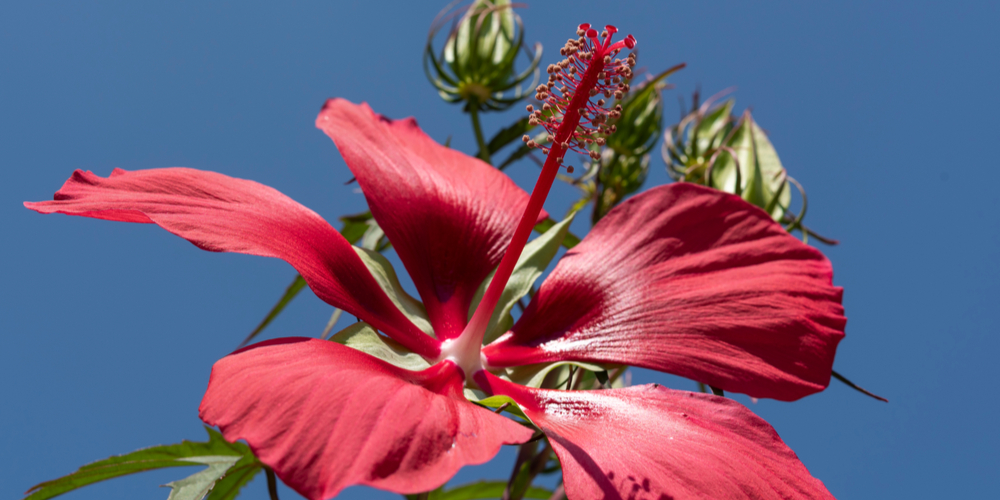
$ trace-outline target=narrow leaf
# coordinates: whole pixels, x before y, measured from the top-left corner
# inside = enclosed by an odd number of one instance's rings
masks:
[[[172,489],[167,500],[201,500],[212,490],[215,485],[241,457],[227,456],[206,456],[202,457],[189,457],[186,461],[201,463],[209,466],[206,469],[180,480],[165,484]]]
[[[234,500],[239,494],[244,486],[250,482],[262,469],[261,464],[252,456],[246,456],[234,465],[225,475],[222,479],[216,482],[215,486],[211,491],[207,500]]]
[[[206,427],[209,437],[208,442],[192,442],[186,440],[178,444],[150,447],[88,464],[67,476],[38,484],[27,491],[25,500],[45,500],[90,484],[135,473],[170,467],[200,465],[199,457],[228,457],[235,463],[245,456],[254,456],[247,445],[239,443],[228,443],[217,431]]]
[[[296,275],[291,284],[287,287],[285,292],[278,302],[270,311],[261,322],[240,344],[237,348],[241,348],[247,345],[267,327],[299,293],[307,284],[301,275]]]
[[[522,145],[510,154],[506,160],[505,160],[496,167],[500,170],[503,170],[518,160],[526,156],[533,150],[525,145]]]
[[[520,139],[523,135],[528,133],[533,127],[529,122],[529,118],[525,116],[506,128],[500,130],[492,137],[487,145],[487,150],[491,156],[499,151],[504,147]],[[475,156],[479,158],[482,152],[480,150]]]
[[[562,246],[568,249],[572,248],[580,243],[581,239],[568,230],[562,242]],[[553,227],[556,223],[553,219],[548,218],[535,225],[535,232],[544,233]]]

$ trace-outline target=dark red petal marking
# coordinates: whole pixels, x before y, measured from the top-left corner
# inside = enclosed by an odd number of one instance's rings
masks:
[[[564,391],[524,388],[480,371],[476,379],[493,393],[507,395],[517,401],[528,417],[544,431],[561,462],[566,496],[575,500],[620,499],[833,499],[822,482],[811,476],[794,452],[785,445],[773,428],[742,405],[730,399],[669,389],[654,384],[623,389],[592,391]]]
[[[282,481],[310,500],[331,499],[347,486],[361,484],[405,494],[433,490],[448,480],[461,466],[489,461],[502,445],[525,442],[533,431],[465,400],[462,389],[465,378],[460,369],[447,360],[421,372],[409,372],[361,352],[333,342],[305,338],[272,340],[248,347],[218,361],[213,368],[209,386],[200,407],[200,416],[207,424],[219,426],[228,441],[245,440],[262,462],[273,468]]]
[[[819,252],[787,234],[768,214],[734,196],[684,182],[651,189],[616,207],[573,249],[560,262],[512,330],[482,350],[490,366],[509,366],[563,360],[620,363],[670,372],[734,392],[782,400],[794,400],[821,390],[828,385],[836,347],[844,334],[842,288],[832,286],[831,263]]]
[[[116,168],[107,179],[78,169],[56,194],[53,201],[24,203],[27,208],[43,213],[58,213],[125,222],[154,223],[207,251],[232,252],[279,258],[291,264],[305,279],[319,298],[367,321],[414,351],[433,359],[439,352],[439,342],[423,333],[402,314],[379,287],[348,242],[320,216],[274,189],[252,181],[232,178],[218,173],[182,168],[169,168],[127,172]]]
[[[393,121],[374,113],[366,104],[355,105],[341,98],[328,101],[315,124],[333,139],[348,165],[357,178],[375,218],[387,235],[414,282],[426,308],[437,338],[442,339],[457,337],[467,323],[471,301],[482,282],[500,261],[528,195],[501,172],[478,160],[438,144],[424,134],[412,118]],[[538,214],[533,223],[545,218],[548,214]]]

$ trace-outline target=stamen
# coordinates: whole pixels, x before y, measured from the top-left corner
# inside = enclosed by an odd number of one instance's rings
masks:
[[[569,40],[561,52],[567,58],[548,67],[549,83],[537,86],[535,98],[543,102],[541,111],[527,105],[530,123],[544,128],[551,140],[550,147],[542,147],[526,135],[522,139],[529,148],[540,148],[547,157],[538,180],[515,232],[491,282],[470,321],[459,337],[442,345],[442,358],[451,359],[464,370],[468,379],[484,367],[480,352],[486,328],[532,230],[566,153],[571,150],[588,155],[595,161],[600,159],[601,153],[588,149],[587,144],[605,145],[604,136],[615,131],[615,126],[604,127],[608,117],[620,116],[621,107],[606,110],[607,101],[601,99],[594,103],[589,99],[600,94],[607,98],[627,92],[628,84],[622,84],[632,79],[636,56],[632,52],[626,60],[613,59],[622,48],[633,48],[636,43],[632,34],[612,45],[612,38],[618,30],[613,26],[606,26],[600,41],[597,31],[585,22],[577,28],[578,40]],[[573,166],[565,166],[567,172],[573,173]],[[546,118],[542,110],[551,113]]]

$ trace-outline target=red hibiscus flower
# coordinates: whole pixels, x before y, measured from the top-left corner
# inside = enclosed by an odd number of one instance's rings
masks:
[[[444,483],[463,465],[487,462],[503,445],[527,442],[537,428],[545,434],[562,464],[565,490],[570,499],[628,498],[832,498],[768,424],[731,399],[652,386],[585,391],[538,389],[504,379],[505,368],[540,363],[569,362],[638,366],[681,375],[729,391],[790,401],[826,388],[844,323],[840,289],[832,286],[832,267],[821,253],[791,237],[763,211],[731,195],[686,183],[654,188],[614,208],[557,265],[514,326],[484,347],[483,339],[534,224],[564,154],[605,129],[600,110],[589,102],[591,93],[607,92],[633,61],[610,60],[635,39],[611,44],[612,26],[602,38],[584,24],[580,43],[557,71],[568,75],[562,90],[547,85],[538,96],[560,109],[560,119],[535,115],[554,137],[541,178],[530,198],[506,176],[478,160],[439,145],[423,134],[412,119],[392,121],[343,100],[328,101],[316,124],[333,139],[360,184],[370,208],[415,284],[422,305],[400,291],[392,273],[377,273],[376,257],[353,247],[320,216],[269,187],[219,174],[180,168],[113,172],[107,179],[77,170],[51,201],[24,204],[37,212],[156,224],[206,250],[278,257],[293,265],[320,299],[351,313],[390,339],[377,335],[398,357],[417,360],[416,365],[394,364],[337,342],[303,338],[275,339],[242,349],[216,362],[199,413],[206,423],[219,426],[227,440],[243,439],[284,482],[311,500],[329,499],[349,485],[364,484],[401,493],[428,491]],[[466,387],[514,401],[529,421],[521,424],[468,401]],[[495,269],[485,293],[476,294]]]

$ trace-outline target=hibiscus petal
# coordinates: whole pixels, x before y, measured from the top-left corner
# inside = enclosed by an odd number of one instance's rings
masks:
[[[832,265],[819,251],[793,238],[763,211],[731,195],[685,182],[652,189],[616,207],[596,225],[583,241],[564,256],[512,330],[483,350],[491,366],[511,366],[551,361],[572,360],[633,365],[674,373],[730,391],[783,400],[794,400],[827,387],[837,344],[844,335],[842,288],[832,286]]]
[[[128,172],[116,168],[107,179],[78,169],[54,196],[54,201],[26,202],[25,207],[43,213],[58,213],[127,222],[154,223],[207,251],[234,252],[282,259],[295,267],[321,299],[364,319],[414,351],[433,358],[439,353],[439,343],[411,323],[388,298],[347,241],[320,216],[274,189],[252,181],[233,178],[217,173],[184,168],[166,168]]]
[[[467,322],[470,304],[480,284],[501,260],[529,196],[501,172],[483,162],[438,144],[423,133],[413,118],[393,121],[374,113],[366,104],[356,105],[341,99],[329,100],[317,119],[317,126],[332,138],[361,186],[373,214],[388,237],[409,273],[423,301],[438,339],[457,338]]]
[[[482,463],[492,458],[503,444],[521,443],[531,438],[532,430],[466,401],[463,395],[464,374],[449,360],[420,372],[408,371],[334,342],[303,338],[270,340],[239,351],[215,363],[199,415],[207,424],[219,426],[228,441],[245,440],[262,462],[270,466],[284,482],[310,500],[330,499],[347,486],[361,484],[406,494],[432,490],[444,483],[463,465]]]
[[[531,389],[506,382],[491,375],[475,378],[493,392],[513,398],[529,418],[544,431],[562,464],[563,478],[567,498],[576,500],[599,499],[778,499],[833,499],[822,482],[812,477],[793,451],[786,446],[771,426],[736,401],[711,395],[671,390],[655,384],[620,389],[593,391],[568,391]]]

